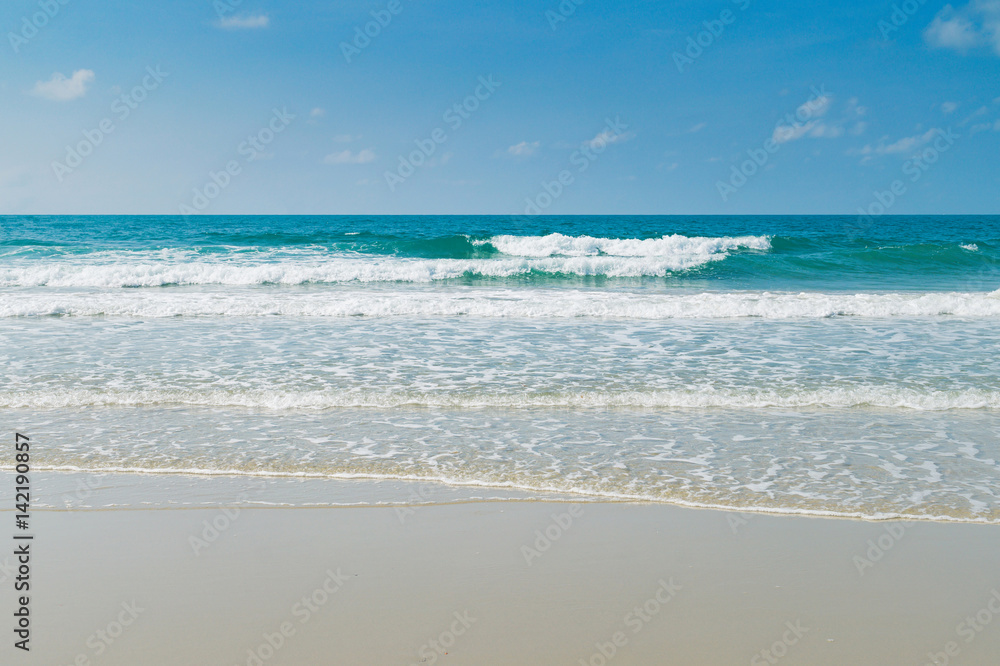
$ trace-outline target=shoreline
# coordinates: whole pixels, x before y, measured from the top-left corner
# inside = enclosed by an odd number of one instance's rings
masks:
[[[427,486],[447,489],[456,495],[465,494],[465,502],[547,502],[665,506],[687,509],[779,517],[796,517],[855,521],[868,523],[907,522],[937,524],[1000,525],[1000,520],[899,514],[871,514],[802,509],[740,507],[618,494],[602,494],[581,490],[568,490],[553,488],[535,488],[511,484],[495,484],[422,477],[353,474],[334,475],[320,473],[217,471],[177,469],[159,470],[139,470],[124,468],[90,469],[38,466],[34,471],[53,475],[52,480],[62,477],[120,477],[118,482],[129,486],[128,479],[152,477],[182,486],[182,479],[226,479],[233,483],[244,481],[311,483],[317,485],[358,484],[369,498],[389,487],[397,497],[401,489],[425,487],[418,493],[425,494]],[[345,503],[281,504],[272,508],[329,508],[415,506],[431,506],[453,504],[455,500],[442,502],[412,501],[427,499],[410,492],[407,499]],[[0,475],[13,475],[13,470],[0,466]],[[60,494],[74,493],[72,489],[62,488]],[[58,510],[50,505],[38,510]],[[490,498],[480,497],[492,493]]]

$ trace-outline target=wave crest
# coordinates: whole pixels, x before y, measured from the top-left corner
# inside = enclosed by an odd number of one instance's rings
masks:
[[[503,235],[494,236],[487,241],[472,241],[477,244],[489,244],[505,255],[523,257],[573,257],[602,255],[624,257],[709,257],[722,254],[737,249],[769,250],[771,245],[769,236],[713,237],[688,237],[677,234],[647,239],[631,239],[601,238],[589,236],[568,236],[558,233],[541,236],[525,236]]]

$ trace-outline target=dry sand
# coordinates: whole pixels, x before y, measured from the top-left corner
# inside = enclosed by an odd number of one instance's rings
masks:
[[[245,479],[119,475],[51,474],[38,476],[40,503],[54,508],[33,511],[31,654],[13,649],[13,584],[9,570],[2,571],[7,642],[0,663],[58,665],[433,664],[927,664],[934,653],[954,664],[1000,664],[1000,526],[927,523],[878,523],[833,519],[739,514],[664,505],[520,500],[514,492],[439,488],[400,483],[270,480],[266,485]],[[398,506],[342,506],[374,498],[398,501]],[[2,521],[12,525],[11,499],[4,494]],[[406,498],[418,496],[440,504],[408,507]],[[502,501],[468,500],[472,496],[512,498]],[[309,501],[343,505],[303,508]]]

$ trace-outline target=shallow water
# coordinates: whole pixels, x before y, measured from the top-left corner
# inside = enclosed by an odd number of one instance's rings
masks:
[[[8,423],[37,440],[34,464],[55,469],[186,471],[412,479],[780,512],[1000,522],[1000,418],[1000,218],[894,218],[860,231],[853,218],[506,218],[105,218],[2,218],[0,227],[0,406]]]

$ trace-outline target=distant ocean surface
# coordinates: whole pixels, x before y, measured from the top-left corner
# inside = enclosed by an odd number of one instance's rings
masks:
[[[511,217],[6,217],[0,217],[0,409],[8,428],[32,434],[36,466],[55,469],[411,479],[739,509],[822,515],[1000,523],[1000,216],[880,217],[665,217],[661,216]]]

